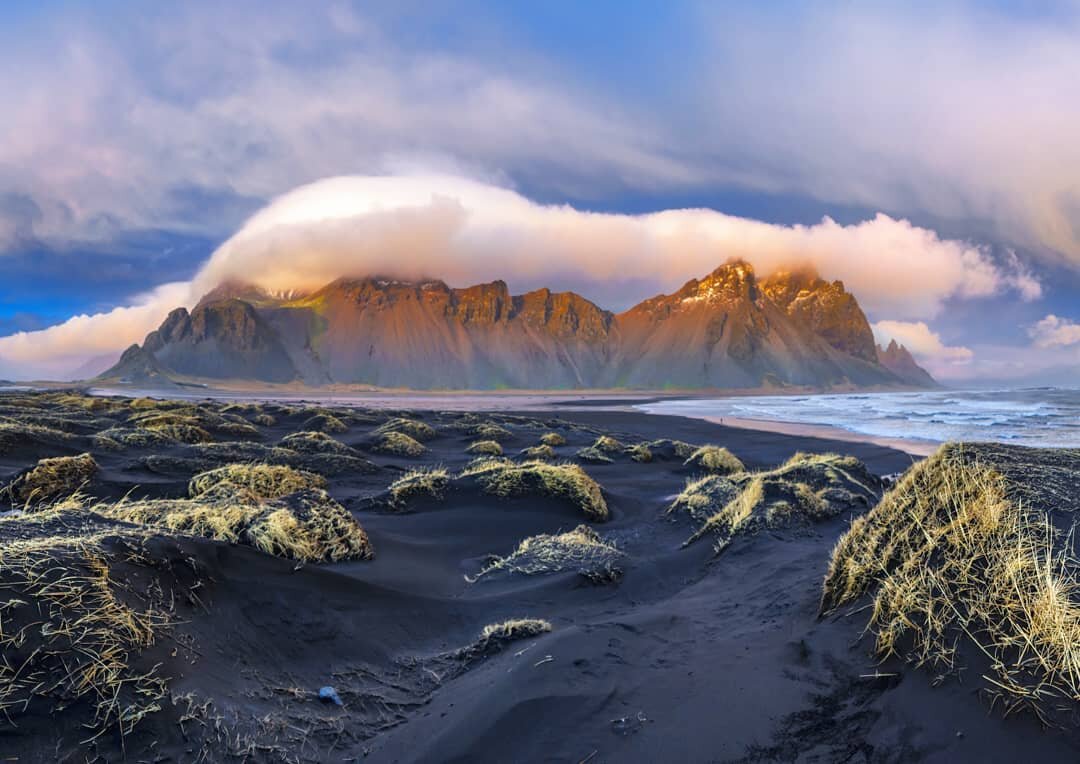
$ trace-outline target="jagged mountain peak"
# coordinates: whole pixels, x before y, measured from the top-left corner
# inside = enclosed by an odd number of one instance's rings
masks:
[[[690,280],[674,294],[659,295],[615,316],[578,294],[541,288],[515,296],[501,279],[458,289],[432,278],[410,280],[377,276],[342,278],[297,297],[234,282],[213,289],[191,312],[177,308],[121,367],[160,368],[164,373],[190,377],[251,379],[276,382],[351,383],[430,389],[633,387],[718,388],[798,385],[819,387],[898,384],[902,379],[880,362],[866,317],[840,281],[826,282],[810,271],[782,272],[760,280],[749,262],[730,260],[702,278]]]
[[[880,364],[902,379],[906,383],[921,386],[937,386],[937,383],[927,371],[920,367],[908,349],[902,344],[898,343],[895,339],[891,339],[888,345],[884,348],[880,345],[875,346],[877,358]]]
[[[261,307],[285,302],[303,297],[306,293],[302,290],[292,289],[269,289],[252,283],[239,280],[228,280],[206,293],[200,300],[195,309],[217,302],[234,299],[243,301],[257,307]]]
[[[796,269],[778,271],[761,281],[761,289],[768,298],[797,322],[810,328],[838,350],[869,362],[877,362],[877,354],[870,324],[854,296],[847,292],[842,281],[826,281],[812,268],[804,267]]]
[[[689,281],[677,294],[681,302],[688,303],[703,301],[708,302],[736,299],[748,299],[754,302],[758,297],[757,278],[753,267],[746,261],[739,259],[732,259],[717,268],[702,279]]]

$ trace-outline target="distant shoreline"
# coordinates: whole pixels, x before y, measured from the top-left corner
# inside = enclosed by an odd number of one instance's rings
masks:
[[[317,401],[342,405],[361,405],[377,408],[394,408],[512,411],[572,411],[576,410],[617,411],[646,416],[668,415],[701,420],[734,428],[801,437],[809,437],[846,443],[856,442],[890,447],[921,458],[933,453],[940,444],[936,442],[868,435],[828,425],[816,425],[750,418],[695,416],[688,414],[661,414],[641,410],[640,406],[666,401],[778,395],[841,394],[854,391],[787,391],[769,390],[697,391],[689,393],[607,390],[567,393],[559,391],[450,391],[446,392],[386,391],[319,392],[315,390],[289,392],[225,390],[187,391],[146,391],[106,388],[90,388],[87,392],[96,395],[162,395],[166,397],[258,400],[268,402],[293,401]],[[906,388],[898,390],[860,390],[856,392],[893,393],[914,392]]]

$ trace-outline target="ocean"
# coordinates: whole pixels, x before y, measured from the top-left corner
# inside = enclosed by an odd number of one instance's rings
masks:
[[[707,399],[679,399],[641,404],[638,408],[649,413],[680,415],[714,420],[726,418],[748,422],[775,423],[833,428],[861,436],[931,445],[949,441],[988,441],[1042,447],[1080,447],[1080,388],[1038,388],[887,393],[862,393],[784,396],[756,396]]]

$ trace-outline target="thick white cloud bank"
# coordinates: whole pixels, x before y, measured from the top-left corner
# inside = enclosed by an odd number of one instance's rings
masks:
[[[0,376],[12,379],[72,379],[74,372],[89,361],[120,352],[135,342],[141,342],[147,333],[158,325],[170,309],[185,303],[191,287],[186,283],[164,284],[148,294],[136,296],[130,306],[123,306],[104,313],[74,316],[62,323],[43,330],[17,333],[0,339]]]
[[[672,210],[642,215],[592,213],[561,205],[541,205],[507,189],[455,176],[334,177],[298,188],[272,201],[217,250],[190,284],[169,284],[127,306],[94,316],[78,316],[50,329],[0,338],[0,356],[24,378],[58,374],[102,353],[116,352],[141,339],[174,307],[194,304],[206,291],[227,280],[247,281],[272,290],[313,290],[341,276],[383,275],[404,278],[435,277],[457,286],[503,278],[516,292],[546,286],[574,289],[605,307],[621,309],[660,291],[672,291],[692,277],[702,276],[732,257],[745,258],[764,274],[783,267],[812,265],[827,279],[842,279],[873,319],[914,320],[937,316],[947,299],[987,297],[1011,289],[1027,300],[1039,295],[1039,284],[1014,263],[997,263],[985,249],[882,215],[847,227],[826,218],[812,226],[782,226],[731,216],[705,209]]]
[[[1015,287],[1025,299],[1039,296],[1039,284],[1013,264],[997,264],[985,250],[965,242],[941,239],[934,232],[882,215],[856,225],[842,226],[827,218],[813,226],[779,226],[702,209],[674,210],[642,215],[602,214],[537,204],[510,190],[450,176],[336,177],[305,186],[275,200],[252,218],[216,252],[194,282],[197,294],[227,279],[248,280],[270,289],[316,288],[339,276],[379,274],[411,278],[431,276],[459,285],[504,278],[517,290],[564,283],[606,307],[623,308],[658,291],[669,291],[735,257],[745,258],[765,273],[790,265],[812,264],[828,279],[842,278],[870,313],[898,318],[934,317],[949,297],[984,297]]]

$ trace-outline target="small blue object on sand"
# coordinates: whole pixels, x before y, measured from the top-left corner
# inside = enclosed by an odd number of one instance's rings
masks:
[[[325,686],[319,689],[319,699],[326,703],[334,703],[335,705],[342,706],[343,702],[334,687],[330,686]]]

